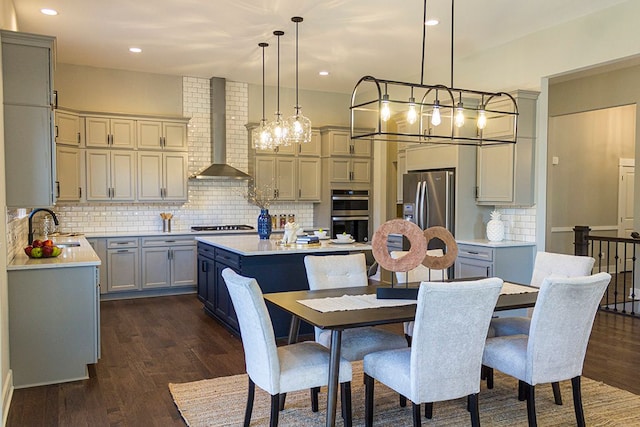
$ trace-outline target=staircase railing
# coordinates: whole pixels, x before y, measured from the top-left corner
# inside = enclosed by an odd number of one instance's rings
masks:
[[[630,316],[640,317],[640,269],[638,257],[640,253],[640,239],[598,236],[591,235],[589,226],[574,226],[574,249],[575,255],[591,256],[595,259],[594,272],[606,271],[613,277],[600,305],[600,309]]]

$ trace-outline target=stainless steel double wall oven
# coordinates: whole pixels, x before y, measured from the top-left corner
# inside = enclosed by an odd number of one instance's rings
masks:
[[[354,239],[359,242],[365,242],[369,241],[369,215],[370,201],[369,190],[355,190],[333,189],[331,196],[331,215],[332,237],[338,234],[346,233],[351,234]]]

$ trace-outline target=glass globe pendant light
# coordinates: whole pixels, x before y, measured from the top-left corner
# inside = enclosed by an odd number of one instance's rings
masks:
[[[257,45],[262,49],[262,118],[259,125],[252,130],[252,139],[254,148],[264,150],[273,148],[273,144],[268,123],[265,117],[265,53],[264,48],[268,47],[268,43],[262,42]]]
[[[278,42],[277,57],[277,109],[275,115],[275,120],[270,123],[269,128],[270,134],[274,147],[283,145],[284,146],[291,145],[287,137],[288,129],[280,111],[280,37],[285,34],[283,31],[277,30],[272,33],[277,37]]]
[[[312,132],[310,119],[309,119],[302,114],[298,98],[298,77],[299,73],[298,68],[298,24],[303,21],[303,17],[292,17],[291,20],[295,23],[296,29],[296,98],[295,113],[287,119],[287,138],[289,143],[307,143],[311,142]]]

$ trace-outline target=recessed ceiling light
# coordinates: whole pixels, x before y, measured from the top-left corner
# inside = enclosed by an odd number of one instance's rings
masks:
[[[53,16],[57,15],[58,13],[57,11],[53,9],[44,8],[40,10],[41,12],[42,13],[46,15]]]
[[[321,76],[328,76],[329,74],[329,72],[327,71],[320,71],[319,74]]]
[[[142,51],[142,49],[137,47],[133,47],[129,48],[129,51],[133,53],[141,53]]]
[[[436,19],[428,19],[425,23],[425,25],[430,26],[434,26],[439,24],[439,21]]]

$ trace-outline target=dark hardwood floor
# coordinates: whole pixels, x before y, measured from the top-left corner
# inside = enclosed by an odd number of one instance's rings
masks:
[[[244,372],[244,360],[241,342],[204,313],[195,295],[177,296],[102,302],[102,356],[99,363],[90,367],[90,379],[63,384],[15,390],[10,408],[7,426],[185,426],[173,402],[167,386],[170,382],[180,383]],[[640,369],[636,366],[640,356],[640,320],[602,312],[597,315],[586,359],[584,371],[585,376],[640,394]]]

